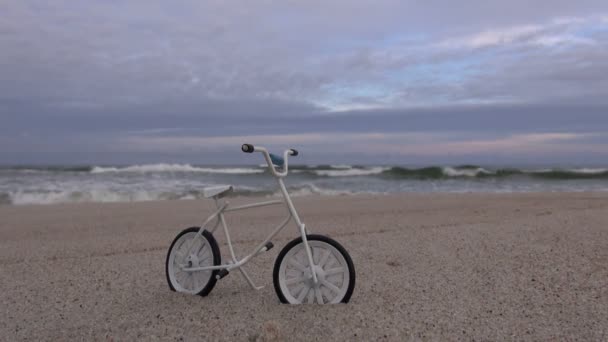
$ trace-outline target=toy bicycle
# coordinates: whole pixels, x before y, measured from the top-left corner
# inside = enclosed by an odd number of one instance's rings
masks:
[[[291,149],[284,151],[282,158],[268,152],[266,148],[243,144],[242,151],[247,153],[262,152],[270,172],[277,180],[283,199],[255,203],[233,207],[223,198],[233,190],[232,186],[219,186],[203,189],[204,197],[214,199],[217,209],[204,223],[201,227],[191,227],[180,232],[170,246],[166,260],[166,274],[170,289],[174,291],[205,296],[209,294],[218,280],[224,278],[233,270],[238,269],[243,277],[253,289],[260,290],[262,286],[256,286],[243,266],[256,256],[271,249],[273,245],[271,241],[293,218],[301,235],[287,244],[281,251],[276,259],[273,271],[273,282],[276,293],[282,303],[298,304],[307,303],[327,304],[334,303],[347,303],[352,295],[355,284],[355,271],[353,262],[347,251],[336,241],[326,236],[314,234],[308,234],[305,226],[301,221],[282,179],[288,175],[288,156],[298,156],[298,151]],[[235,255],[224,213],[285,203],[288,213],[287,218],[272,231],[250,254],[239,260]],[[222,264],[219,246],[213,234],[221,223],[224,232],[231,258],[227,264]],[[215,220],[215,224],[208,231],[205,227]]]

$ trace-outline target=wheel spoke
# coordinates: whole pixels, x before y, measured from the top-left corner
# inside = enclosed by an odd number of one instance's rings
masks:
[[[185,255],[189,254],[191,248],[191,244],[189,240],[185,240],[179,247],[180,252],[183,256],[187,256]]]
[[[199,259],[202,258],[206,259],[210,257],[212,254],[208,248],[207,250],[199,255]]]
[[[324,304],[323,297],[320,288],[315,288],[314,293],[315,291],[316,299],[318,304]]]
[[[189,286],[190,276],[191,278],[190,273],[189,273],[185,275],[183,280],[182,287],[186,290],[188,290]]]
[[[191,277],[191,273],[187,273],[184,277],[183,283],[183,287],[184,289],[188,289],[190,287]]]
[[[199,284],[199,278],[195,275],[193,275],[193,283],[194,281],[193,287],[194,285],[193,290],[198,289],[200,285],[199,286],[200,282]]]
[[[192,273],[189,273],[188,276],[188,283],[187,281],[188,285],[188,289],[192,290],[193,286],[193,277]]]
[[[321,259],[318,264],[318,266],[323,267],[327,261],[330,255],[331,255],[331,251],[329,250],[325,250],[325,253]]]
[[[343,272],[345,271],[343,267],[336,267],[338,268],[333,268],[325,271],[325,276],[328,276],[341,273],[345,273]]]
[[[210,274],[211,270],[205,270],[200,272],[205,275],[205,279],[208,279],[211,277]],[[206,280],[208,281],[210,280]]]
[[[314,289],[310,289],[308,293],[307,303],[309,304],[313,304],[315,299],[315,293],[314,295],[315,290]]]
[[[197,276],[196,278],[195,274],[191,274],[191,290],[195,290],[196,288],[196,282]]]
[[[176,250],[175,254],[175,258],[184,259],[186,256],[187,255],[183,252],[179,250]]]
[[[303,275],[301,276],[296,277],[286,280],[285,283],[287,286],[296,284],[300,282],[306,278]]]
[[[309,287],[305,286],[304,285],[303,289],[298,296],[297,299],[298,302],[302,303],[304,298],[305,298],[308,293],[310,289]]]
[[[203,255],[206,250],[205,251],[205,247],[207,247],[207,244],[205,243],[204,242],[202,246],[197,253],[197,257],[199,257]]]
[[[182,284],[182,286],[183,288],[185,284],[185,280],[188,276],[188,274],[187,272],[183,272],[181,273],[177,273],[175,276],[176,279],[179,284]],[[181,277],[180,277],[177,275],[181,275]],[[181,278],[181,281],[180,279]]]
[[[305,272],[307,269],[307,267],[301,264],[293,258],[292,257],[289,261],[289,264],[293,266],[297,269],[302,272]]]
[[[326,287],[337,294],[339,294],[341,290],[336,286],[334,284],[330,283],[327,281],[322,281],[321,283]]]
[[[303,283],[299,283],[298,285],[291,290],[290,289],[291,295],[292,293],[295,298],[295,295],[301,291],[305,286]]]

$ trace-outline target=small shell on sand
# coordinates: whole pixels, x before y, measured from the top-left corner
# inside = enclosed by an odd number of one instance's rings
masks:
[[[275,321],[267,321],[262,324],[261,328],[261,332],[256,341],[264,342],[268,342],[281,341],[281,336],[279,324]]]

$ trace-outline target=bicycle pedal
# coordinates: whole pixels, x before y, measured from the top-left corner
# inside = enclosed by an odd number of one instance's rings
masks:
[[[219,271],[216,276],[216,279],[219,280],[223,278],[229,274],[229,271],[225,269],[223,269]]]
[[[264,251],[268,251],[274,247],[274,244],[273,243],[269,241],[265,246],[266,250]]]

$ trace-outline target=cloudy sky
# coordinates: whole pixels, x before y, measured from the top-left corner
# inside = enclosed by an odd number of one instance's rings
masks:
[[[276,150],[294,146],[302,151],[302,161],[369,164],[488,163],[608,164],[608,0],[414,1],[362,0],[252,1],[158,0],[40,1],[0,1],[0,164],[189,162],[211,164],[253,163],[252,156],[239,153],[242,142],[264,145]]]

